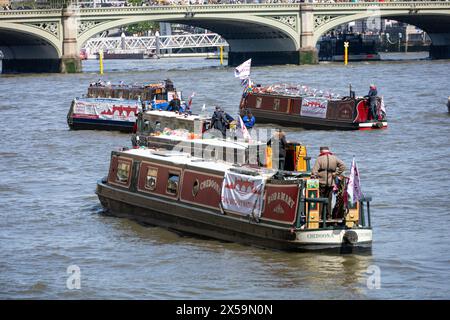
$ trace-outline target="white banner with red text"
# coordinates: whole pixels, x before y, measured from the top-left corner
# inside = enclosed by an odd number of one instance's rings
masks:
[[[85,118],[109,120],[128,121],[135,122],[137,113],[139,112],[141,107],[139,101],[114,99],[103,99],[83,98],[74,100],[73,115],[74,118]]]
[[[302,100],[301,110],[300,112],[301,116],[313,117],[320,118],[326,118],[328,101],[326,98],[314,97],[304,97]]]
[[[246,216],[251,215],[257,218],[261,217],[265,180],[263,176],[253,176],[227,171],[224,177],[221,196],[222,206],[225,211],[232,211]]]

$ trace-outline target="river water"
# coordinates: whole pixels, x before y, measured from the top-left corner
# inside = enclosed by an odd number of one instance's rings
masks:
[[[84,74],[0,76],[0,298],[77,299],[121,298],[132,299],[403,299],[450,298],[450,116],[445,105],[449,92],[450,61],[400,61],[341,64],[325,63],[313,66],[277,66],[252,68],[252,79],[263,84],[278,82],[300,83],[346,95],[349,82],[358,95],[366,95],[370,82],[377,84],[379,94],[384,96],[389,118],[389,129],[369,132],[331,132],[288,130],[288,139],[305,142],[314,161],[320,145],[327,145],[350,166],[353,154],[358,161],[363,191],[372,196],[373,251],[371,255],[344,255],[288,253],[178,235],[157,227],[144,227],[128,220],[104,216],[95,193],[96,181],[107,174],[111,150],[130,145],[129,134],[95,131],[69,131],[66,116],[72,98],[85,93],[87,85],[99,78],[97,61],[84,61]],[[129,83],[171,78],[187,97],[195,90],[194,111],[199,111],[202,105],[221,104],[229,113],[236,113],[241,93],[240,83],[234,77],[232,68],[220,67],[218,60],[184,58],[134,61],[105,61],[105,80]],[[72,291],[67,288],[67,267],[77,265],[81,272],[81,289]],[[366,285],[372,270],[380,270],[380,289]]]

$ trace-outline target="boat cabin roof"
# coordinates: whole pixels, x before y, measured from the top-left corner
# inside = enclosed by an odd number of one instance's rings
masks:
[[[181,114],[174,112],[170,111],[158,110],[149,110],[144,112],[144,116],[147,115],[152,116],[156,116],[164,118],[173,119],[183,119],[192,121],[197,120],[207,120],[211,118],[207,116],[197,115]]]
[[[329,100],[333,100],[338,101],[344,98],[337,94],[327,92],[327,94],[321,90],[314,89],[299,85],[279,84],[274,84],[274,85],[254,87],[253,90],[253,94],[257,95],[278,96],[282,97],[287,96],[295,98],[323,98]],[[318,93],[321,92],[321,94]]]
[[[138,101],[136,100],[125,99],[115,98],[95,98],[83,97],[79,98],[74,99],[78,102],[82,102],[99,104],[100,103],[118,103],[122,105],[127,105],[125,104],[132,105],[140,105]]]
[[[155,137],[158,139],[163,139],[172,141],[187,142],[204,145],[209,145],[215,147],[221,147],[233,149],[243,150],[247,150],[250,146],[254,146],[258,145],[266,147],[266,143],[262,142],[253,142],[251,143],[243,141],[226,140],[217,138],[198,138],[186,140],[186,138],[182,136],[172,135],[158,135],[153,137]]]
[[[133,156],[137,156],[141,158],[146,159],[149,161],[164,162],[172,164],[176,166],[185,166],[194,169],[198,169],[223,173],[228,170],[237,167],[223,161],[211,160],[206,160],[202,158],[194,157],[178,151],[162,150],[158,150],[146,148],[139,148],[137,149],[131,149],[120,152],[125,156],[128,155]],[[245,170],[256,175],[261,175],[269,179],[276,171],[271,169],[261,168],[255,169],[257,168],[242,167],[240,166],[236,168],[245,168]]]
[[[232,165],[228,163],[202,159],[203,158],[194,157],[181,152],[168,150],[158,150],[146,148],[140,148],[136,149],[131,149],[122,152],[125,154],[138,156],[150,160],[156,160],[164,162],[169,162],[175,165],[187,165],[191,167],[201,168],[224,172],[229,169]]]

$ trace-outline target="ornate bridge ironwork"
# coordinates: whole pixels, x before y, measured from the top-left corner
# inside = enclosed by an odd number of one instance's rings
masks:
[[[109,37],[91,38],[85,43],[84,48],[88,50],[92,54],[98,53],[99,50],[125,49],[126,50],[144,50],[149,51],[158,49],[157,48],[156,42],[158,38],[158,48],[162,50],[172,49],[201,48],[227,46],[229,45],[220,35],[213,33],[203,33],[199,34],[192,34],[180,35],[139,37]]]

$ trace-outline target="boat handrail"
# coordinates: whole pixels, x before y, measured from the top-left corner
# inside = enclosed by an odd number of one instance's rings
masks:
[[[328,198],[304,198],[303,200],[307,206],[305,214],[306,214],[306,225],[309,226],[309,215],[310,207],[311,203],[317,203],[322,204],[321,212],[320,215],[322,219],[322,224],[323,222],[322,228],[326,228],[326,224],[328,219],[326,219],[328,209],[328,205],[329,201]],[[373,198],[370,196],[363,196],[359,201],[361,205],[360,220],[360,226],[366,226],[365,220],[365,216],[364,203],[366,203],[368,227],[371,227],[370,206],[370,202]]]
[[[326,228],[326,220],[327,222],[326,216],[327,218],[328,202],[329,202],[328,198],[305,198],[303,199],[307,206],[306,216],[307,216],[306,226],[309,227],[309,217],[310,207],[311,203],[315,203],[322,204],[321,209],[321,214],[323,223],[322,228]]]
[[[370,201],[372,201],[372,197],[370,196],[365,195],[360,199],[361,207],[361,225],[364,226],[365,226],[365,218],[364,203],[366,203],[368,228],[369,227],[371,227],[370,205]]]

